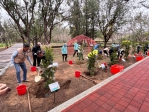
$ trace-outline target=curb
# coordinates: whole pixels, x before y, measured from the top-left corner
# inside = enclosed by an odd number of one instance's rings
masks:
[[[98,84],[90,88],[76,96],[63,103],[56,107],[48,111],[49,112],[60,112],[72,105],[83,98],[90,94],[96,90],[100,88],[113,80],[120,76],[127,71],[131,69],[142,62],[149,58],[149,56],[145,58],[140,61],[135,63],[132,65],[128,67],[122,71],[110,77]]]
[[[10,64],[8,63],[6,67],[0,72],[0,76],[1,76],[5,73],[8,68]]]

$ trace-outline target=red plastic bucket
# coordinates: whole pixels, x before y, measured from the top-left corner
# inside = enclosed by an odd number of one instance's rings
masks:
[[[148,57],[149,56],[149,52],[147,52]]]
[[[75,71],[75,77],[79,78],[80,76],[80,71]]]
[[[73,64],[73,63],[70,59],[69,64]]]
[[[110,71],[112,74],[115,74],[123,70],[124,68],[124,66],[116,64],[115,64],[111,66]]]
[[[136,61],[139,61],[143,59],[143,56],[136,56]]]
[[[18,86],[17,85],[16,89],[18,93],[18,95],[24,95],[26,92],[26,85],[23,84]]]
[[[31,71],[36,71],[36,66],[32,66],[31,69]]]

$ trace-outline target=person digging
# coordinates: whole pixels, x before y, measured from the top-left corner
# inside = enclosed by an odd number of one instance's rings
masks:
[[[27,70],[25,62],[26,57],[27,59],[31,65],[32,67],[32,60],[31,62],[30,58],[28,54],[28,52],[30,45],[26,43],[24,45],[23,43],[23,48],[19,48],[16,50],[14,52],[11,56],[10,62],[10,66],[14,66],[16,70],[16,74],[17,80],[19,85],[23,83],[22,82],[28,82],[27,77]],[[23,79],[21,82],[20,74],[20,66],[23,71]]]
[[[83,55],[84,50],[83,49],[81,45],[79,45],[78,50],[78,54],[79,60],[84,60]]]

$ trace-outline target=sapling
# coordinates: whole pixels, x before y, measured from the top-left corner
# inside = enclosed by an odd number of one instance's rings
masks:
[[[42,60],[41,66],[44,70],[43,74],[42,72],[42,77],[44,78],[45,82],[46,82],[45,87],[48,87],[48,85],[54,82],[54,74],[56,70],[56,68],[55,67],[51,67],[47,68],[49,65],[53,64],[53,52],[52,48],[48,47],[45,47],[45,59]]]

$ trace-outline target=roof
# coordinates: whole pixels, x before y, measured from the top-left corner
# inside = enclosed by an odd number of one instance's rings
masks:
[[[69,46],[74,46],[72,45],[76,42],[83,42],[88,44],[88,46],[96,44],[96,42],[92,39],[84,35],[80,35],[78,36],[77,36],[68,41],[67,44]]]
[[[100,42],[104,41],[102,38],[96,38],[93,40],[97,42],[102,41]]]

